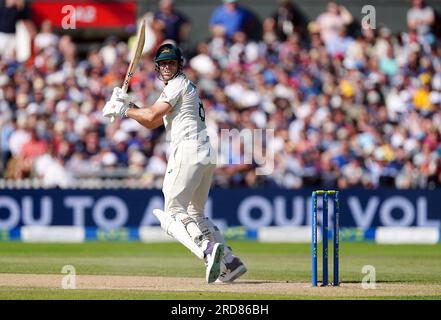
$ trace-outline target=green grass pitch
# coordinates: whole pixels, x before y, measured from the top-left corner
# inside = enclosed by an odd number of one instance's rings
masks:
[[[248,271],[240,280],[239,284],[226,286],[207,285],[203,283],[205,269],[203,263],[178,243],[165,243],[149,244],[137,242],[91,242],[80,244],[35,244],[16,242],[0,242],[0,299],[263,299],[436,299],[441,299],[441,245],[380,245],[372,243],[356,243],[342,242],[340,248],[340,276],[342,283],[340,288],[304,288],[310,284],[311,274],[311,244],[264,243],[231,241],[232,248],[246,263]],[[33,285],[21,283],[20,279],[28,274],[43,278],[49,275],[56,276],[60,279],[64,276],[61,272],[64,265],[71,265],[75,267],[77,278],[86,275],[103,277],[108,276],[111,282],[112,276],[145,277],[184,278],[193,278],[201,283],[201,290],[191,290],[185,291],[160,288],[156,290],[130,287],[109,288],[101,287],[84,289],[64,290],[59,286],[41,284]],[[377,289],[365,290],[361,289],[361,282],[366,275],[361,271],[364,265],[374,266]],[[276,284],[292,284],[298,288],[290,292],[271,291],[271,285]],[[253,286],[261,286],[263,281],[268,291],[253,290]],[[332,252],[331,245],[329,275],[332,282]],[[319,280],[321,275],[321,259],[319,259]],[[14,281],[6,280],[7,276],[14,276]]]

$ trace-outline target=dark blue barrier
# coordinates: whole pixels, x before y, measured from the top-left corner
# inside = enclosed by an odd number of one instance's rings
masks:
[[[9,230],[25,225],[74,225],[112,229],[124,227],[136,228],[143,225],[159,225],[152,213],[153,208],[163,208],[163,194],[158,190],[135,190],[127,189],[105,190],[76,190],[44,189],[20,190],[0,190],[0,230]],[[206,214],[210,217],[222,228],[237,226],[242,226],[252,229],[273,225],[309,225],[311,218],[311,190],[259,189],[216,189],[211,191],[209,200],[206,207]],[[380,226],[428,226],[441,227],[441,189],[433,190],[396,190],[390,189],[368,190],[358,190],[349,189],[340,191],[341,227],[357,227],[365,229]],[[131,238],[137,235],[126,235]],[[330,216],[333,211],[331,205]]]

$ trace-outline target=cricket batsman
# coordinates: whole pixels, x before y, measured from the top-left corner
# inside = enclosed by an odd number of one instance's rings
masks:
[[[220,231],[209,218],[204,216],[204,207],[207,200],[216,164],[216,158],[206,133],[205,112],[198,93],[197,87],[186,76],[183,72],[184,59],[181,50],[176,46],[170,43],[165,43],[158,48],[154,60],[158,77],[164,84],[163,90],[157,101],[150,108],[140,108],[129,100],[129,96],[118,87],[114,88],[111,98],[104,106],[103,113],[104,117],[130,117],[148,129],[155,129],[164,123],[171,150],[162,189],[164,196],[164,211],[156,208],[153,212],[160,222],[163,230],[185,246],[199,258],[204,260],[206,268],[206,279],[208,283],[217,282],[232,282],[248,271],[240,259],[232,254],[231,248],[227,246]]]

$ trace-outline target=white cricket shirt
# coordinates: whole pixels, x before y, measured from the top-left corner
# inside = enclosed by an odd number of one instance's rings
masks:
[[[183,140],[196,140],[204,144],[207,140],[205,120],[205,111],[201,102],[196,85],[191,82],[183,73],[167,82],[158,100],[169,103],[172,107],[171,112],[163,117],[167,135],[167,139],[170,139],[172,145],[176,145]]]

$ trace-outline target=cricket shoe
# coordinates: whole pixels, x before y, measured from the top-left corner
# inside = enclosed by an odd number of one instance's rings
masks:
[[[208,242],[206,249],[204,251],[205,256],[206,272],[206,279],[208,283],[212,283],[219,277],[221,270],[221,262],[222,260],[224,247],[221,243]]]
[[[216,279],[216,283],[230,283],[237,279],[241,276],[246,273],[247,269],[245,265],[243,263],[238,257],[234,257],[232,261],[229,263],[224,263],[222,260],[221,267],[221,272],[217,280]]]

